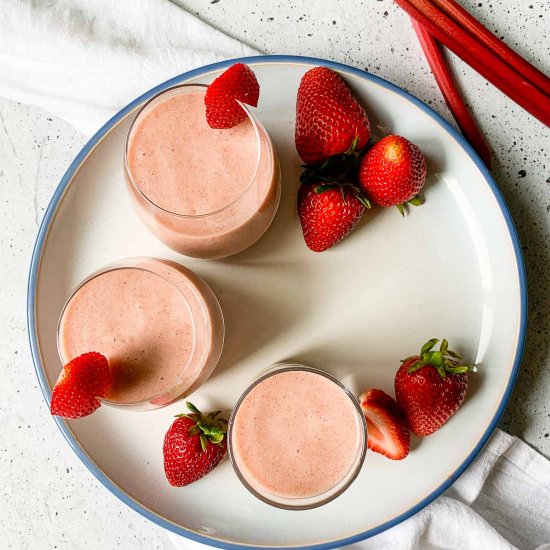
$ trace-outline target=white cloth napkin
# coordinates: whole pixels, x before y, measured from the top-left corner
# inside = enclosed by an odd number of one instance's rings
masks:
[[[221,60],[256,54],[254,50],[223,34],[167,0],[42,0],[38,1],[0,0],[0,96],[40,107],[64,119],[85,134],[92,134],[119,109],[144,92],[165,80],[194,68]]]
[[[371,539],[347,546],[345,550],[508,550],[516,548],[520,550],[550,550],[550,472],[550,462],[519,439],[497,429],[488,443],[468,470],[440,497],[413,517]],[[205,550],[209,547],[172,534],[170,538],[178,550]]]
[[[193,68],[223,59],[253,55],[255,51],[212,28],[167,0],[42,0],[38,1],[0,0],[0,96],[38,106],[64,119],[87,135],[93,133],[115,112],[135,97],[164,80]],[[550,462],[517,439],[498,430],[477,460],[449,491],[411,519],[373,539],[353,545],[353,549],[472,549],[497,550],[517,547],[523,550],[541,548],[544,543],[550,543]],[[172,539],[177,548],[191,549],[203,546],[174,535]]]

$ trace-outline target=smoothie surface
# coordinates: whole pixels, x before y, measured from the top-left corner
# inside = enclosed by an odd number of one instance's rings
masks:
[[[141,192],[152,202],[167,211],[179,214],[192,215],[208,214],[219,210],[234,202],[250,185],[258,164],[259,146],[255,128],[248,118],[233,128],[220,130],[210,128],[206,121],[204,99],[204,93],[200,91],[191,91],[167,97],[142,113],[131,132],[128,144],[127,159],[130,174]]]
[[[344,390],[331,380],[321,375],[305,371],[283,371],[265,379],[252,389],[243,400],[235,417],[232,438],[233,452],[239,468],[248,483],[258,492],[286,498],[305,498],[322,494],[336,486],[350,471],[360,450],[362,426],[359,421],[357,409]]]

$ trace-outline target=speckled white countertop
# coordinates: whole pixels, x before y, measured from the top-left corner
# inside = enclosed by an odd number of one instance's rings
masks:
[[[65,442],[49,414],[35,378],[26,333],[26,279],[31,252],[39,222],[54,189],[70,161],[87,140],[63,122],[42,111],[0,98],[0,202],[1,206],[0,257],[0,355],[5,377],[0,385],[0,549],[140,549],[173,548],[165,532],[121,503],[94,479]],[[472,108],[495,151],[494,175],[510,208],[522,242],[529,282],[529,327],[521,375],[500,427],[522,438],[545,455],[550,457],[550,162],[549,156],[550,130],[526,114],[459,61],[452,62]],[[335,0],[315,3],[308,0],[284,0],[268,2],[227,0],[173,0],[212,25],[266,53],[311,55],[339,61],[370,71],[414,93],[449,119],[449,114],[424,59],[406,16],[389,0]],[[541,69],[550,74],[549,3],[545,0],[460,0],[473,14]]]

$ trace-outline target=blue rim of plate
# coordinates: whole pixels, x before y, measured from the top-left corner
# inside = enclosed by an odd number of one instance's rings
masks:
[[[512,393],[519,371],[525,340],[527,321],[527,287],[524,263],[519,240],[512,218],[504,199],[490,172],[469,143],[443,117],[410,93],[379,77],[344,64],[310,57],[279,55],[269,55],[233,59],[204,66],[179,75],[155,87],[128,104],[99,129],[79,153],[68,168],[55,191],[43,218],[34,247],[29,274],[27,296],[27,317],[29,340],[36,374],[45,399],[49,406],[51,391],[41,362],[36,329],[35,306],[37,277],[43,250],[49,228],[64,192],[79,167],[93,148],[115,124],[145,101],[164,89],[186,80],[241,62],[250,64],[259,63],[291,63],[307,65],[321,65],[365,79],[389,90],[404,98],[423,111],[446,131],[462,148],[480,171],[493,194],[503,215],[514,250],[517,266],[520,290],[520,319],[518,341],[511,374],[500,404],[487,429],[467,458],[442,484],[410,509],[390,520],[371,529],[346,538],[321,543],[283,548],[299,548],[303,550],[326,550],[355,543],[374,536],[406,520],[421,510],[439,496],[457,480],[473,461],[485,445],[498,424]],[[153,522],[177,534],[200,543],[221,548],[240,550],[254,548],[254,545],[229,543],[190,531],[163,518],[143,506],[113,483],[97,466],[85,452],[62,419],[54,417],[59,428],[78,457],[101,483],[128,506]],[[264,549],[279,549],[284,547],[260,546]]]

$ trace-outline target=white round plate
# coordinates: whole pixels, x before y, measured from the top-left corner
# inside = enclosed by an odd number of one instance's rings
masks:
[[[171,258],[190,267],[206,279],[220,300],[228,327],[225,349],[214,375],[191,398],[198,407],[230,409],[257,372],[278,361],[294,360],[324,369],[342,378],[356,393],[373,386],[393,394],[393,377],[402,357],[415,353],[429,337],[444,337],[471,362],[479,364],[465,404],[440,431],[424,439],[413,438],[411,454],[397,463],[370,451],[359,476],[347,492],[328,505],[309,511],[284,511],[256,500],[239,482],[228,459],[203,479],[185,488],[172,488],[165,479],[162,462],[162,438],[183,403],[141,414],[104,407],[85,419],[68,422],[57,419],[59,427],[79,457],[107,488],[140,513],[170,530],[206,544],[232,548],[247,546],[332,548],[369,537],[411,516],[445,490],[464,470],[487,441],[505,407],[517,375],[526,325],[526,287],[520,248],[508,210],[490,174],[465,140],[431,109],[401,89],[370,74],[346,66],[310,58],[277,56],[248,58],[262,88],[258,114],[273,139],[282,163],[283,189],[281,205],[272,227],[256,245],[234,257],[219,261],[195,260],[173,253],[146,231],[133,211],[123,182],[122,163],[125,136],[135,111],[152,95],[179,82],[209,82],[235,61],[208,66],[174,78],[138,98],[109,121],[81,151],[58,186],[41,226],[31,266],[28,299],[29,333],[38,377],[47,401],[61,367],[56,348],[56,323],[64,302],[81,279],[103,265],[123,257],[147,255]],[[322,63],[340,72],[366,108],[373,126],[403,135],[419,145],[427,157],[429,176],[425,189],[426,205],[412,209],[403,220],[396,209],[373,209],[351,236],[329,251],[317,255],[306,248],[295,209],[300,161],[294,147],[295,96],[303,72]]]

